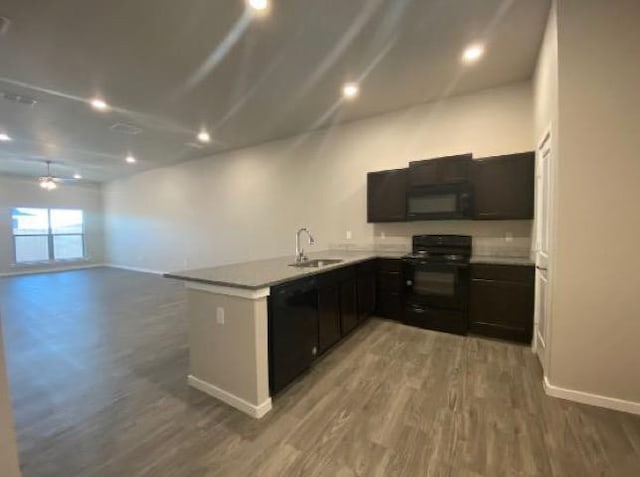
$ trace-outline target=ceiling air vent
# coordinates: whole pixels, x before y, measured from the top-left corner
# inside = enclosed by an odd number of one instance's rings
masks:
[[[0,92],[0,97],[5,100],[9,101],[16,104],[20,104],[28,106],[33,106],[38,102],[35,98],[28,96],[14,93],[7,91]]]
[[[185,143],[185,145],[191,148],[198,149],[203,149],[204,147],[203,145],[198,143],[192,142],[187,142],[189,143]]]
[[[109,128],[114,132],[121,133],[131,135],[137,135],[141,133],[142,129],[138,127],[129,124],[123,123],[116,123]]]

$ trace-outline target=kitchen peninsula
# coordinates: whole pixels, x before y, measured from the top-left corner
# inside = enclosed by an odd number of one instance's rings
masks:
[[[373,313],[375,304],[375,259],[380,258],[397,260],[407,251],[363,252],[331,251],[310,254],[307,264],[316,266],[295,266],[295,257],[286,257],[166,274],[168,278],[183,280],[187,289],[190,360],[189,384],[255,418],[263,417],[272,407],[271,396],[304,370],[310,362],[353,329],[367,316]],[[296,320],[286,310],[276,313],[282,325],[280,329],[271,329],[271,343],[269,326],[277,326],[277,320],[269,320],[269,306],[277,306],[278,301],[274,295],[295,297],[291,301],[296,302],[295,293],[302,297],[306,286],[320,294],[315,296],[320,322],[315,328],[304,318],[303,307],[295,311]],[[321,260],[334,261],[326,265]]]

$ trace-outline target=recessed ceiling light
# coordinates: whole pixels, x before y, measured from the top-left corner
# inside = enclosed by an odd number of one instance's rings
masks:
[[[206,143],[210,142],[211,139],[209,134],[207,131],[203,130],[198,133],[197,138],[200,142]]]
[[[342,91],[342,93],[344,97],[348,99],[352,99],[356,97],[358,95],[359,91],[359,86],[355,83],[347,83],[343,86]]]
[[[467,47],[464,51],[462,57],[463,61],[467,63],[471,63],[476,61],[482,57],[484,53],[484,46],[479,44],[475,44]]]
[[[74,179],[82,179],[82,175],[78,173],[75,173],[73,176]]]
[[[7,142],[12,140],[12,139],[8,134],[4,133],[0,133],[0,141]]]
[[[107,103],[103,100],[98,98],[93,98],[90,103],[93,108],[99,111],[106,111],[109,107]]]
[[[248,5],[253,9],[259,11],[263,11],[267,9],[269,5],[269,1],[267,0],[248,0]]]
[[[126,158],[126,162],[130,164],[132,164],[136,162],[136,158],[133,156],[129,154]]]

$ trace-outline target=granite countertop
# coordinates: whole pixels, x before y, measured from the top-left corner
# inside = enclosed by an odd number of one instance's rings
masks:
[[[529,257],[516,257],[500,256],[478,255],[473,255],[470,260],[472,264],[485,264],[506,265],[529,266],[534,266],[535,264],[533,260]]]
[[[330,251],[308,253],[309,259],[339,259],[344,261],[336,264],[315,268],[293,267],[289,265],[295,262],[295,257],[291,256],[233,264],[222,266],[175,272],[164,274],[164,277],[207,284],[255,290],[272,286],[300,278],[322,273],[376,258],[399,258],[406,254],[406,251],[360,251],[328,250]]]

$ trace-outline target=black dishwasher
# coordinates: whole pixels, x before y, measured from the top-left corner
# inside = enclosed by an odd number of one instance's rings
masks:
[[[273,287],[269,299],[269,378],[271,394],[275,394],[285,387],[310,366],[317,354],[318,344],[318,292],[317,281],[315,277],[311,277]]]

